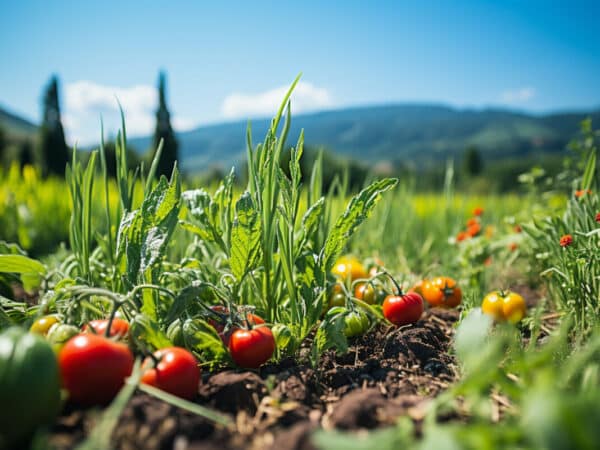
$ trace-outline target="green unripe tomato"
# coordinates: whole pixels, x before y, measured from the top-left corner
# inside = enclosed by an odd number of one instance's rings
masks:
[[[58,354],[67,341],[81,332],[77,327],[72,325],[57,323],[50,328],[46,337],[47,341],[50,343],[55,353]]]
[[[56,417],[60,410],[60,387],[59,370],[56,358],[50,346],[41,336],[27,332],[19,327],[12,327],[0,333],[0,448],[20,448],[25,445],[38,427],[50,424]]]
[[[340,292],[341,293],[335,293],[330,297],[329,302],[329,308],[338,307],[342,306],[341,307],[345,306],[346,302],[346,297],[344,293]]]
[[[344,333],[346,337],[353,337],[361,335],[365,333],[368,329],[370,325],[370,320],[366,313],[359,310],[355,310],[349,312],[344,318]]]

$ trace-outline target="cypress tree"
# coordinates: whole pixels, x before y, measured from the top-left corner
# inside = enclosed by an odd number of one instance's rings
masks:
[[[40,130],[40,150],[39,152],[42,162],[44,173],[49,174],[64,175],[66,165],[69,160],[69,152],[65,140],[64,131],[61,121],[59,101],[58,80],[56,76],[53,76],[50,81],[46,90],[43,101],[43,120]]]
[[[165,73],[161,72],[159,76],[158,92],[159,94],[159,105],[156,114],[156,125],[153,142],[153,152],[157,148],[161,139],[163,140],[163,147],[161,157],[157,169],[157,176],[165,175],[166,177],[170,177],[175,163],[178,156],[178,145],[170,120],[170,114],[166,106],[165,81]]]
[[[19,147],[19,162],[21,168],[27,165],[34,165],[34,155],[32,145],[30,139],[25,139],[27,140],[22,141]]]
[[[1,125],[0,128],[0,166],[2,166],[6,163],[5,159],[6,139],[4,130]]]
[[[483,162],[480,154],[478,150],[475,146],[469,146],[465,151],[464,155],[464,159],[463,163],[465,172],[470,176],[474,176],[478,175],[482,172],[483,166]]]

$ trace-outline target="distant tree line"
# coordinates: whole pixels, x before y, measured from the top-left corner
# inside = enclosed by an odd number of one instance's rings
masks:
[[[36,165],[44,176],[64,176],[66,164],[70,161],[72,149],[66,144],[64,129],[62,124],[59,97],[59,82],[58,77],[53,75],[44,91],[42,106],[42,122],[35,137],[10,138],[6,130],[0,126],[0,166],[8,166],[17,161],[21,167],[25,165]],[[159,75],[158,90],[159,103],[156,113],[156,125],[153,140],[153,147],[147,154],[148,163],[152,158],[157,147],[162,142],[162,152],[157,172],[157,176],[164,175],[169,176],[178,157],[178,146],[174,131],[171,125],[170,116],[166,103],[166,74],[162,71]],[[116,172],[115,143],[110,141],[105,143],[105,148],[107,159],[107,168],[110,175],[114,176]],[[134,168],[145,158],[139,155],[132,149],[128,147],[128,165]]]

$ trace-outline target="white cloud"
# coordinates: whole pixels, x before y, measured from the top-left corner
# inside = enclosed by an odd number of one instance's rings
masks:
[[[223,102],[222,107],[222,113],[225,118],[243,118],[261,116],[272,116],[276,111],[290,86],[286,85],[262,92],[253,94],[233,93],[227,96]],[[292,108],[295,113],[323,108],[332,106],[333,102],[330,93],[324,88],[319,88],[308,82],[299,82],[295,88],[291,98]]]
[[[63,121],[68,142],[72,144],[86,145],[98,143],[100,138],[100,119],[104,120],[104,132],[113,137],[119,129],[121,122],[119,108],[119,102],[125,114],[125,121],[128,135],[147,135],[152,133],[155,125],[155,111],[157,107],[158,97],[156,88],[149,85],[139,85],[128,87],[107,86],[88,81],[79,81],[65,85],[65,105]],[[192,128],[194,124],[190,119],[179,117],[173,117],[174,128],[178,130]]]
[[[502,92],[501,97],[501,101],[504,103],[513,104],[526,102],[530,100],[535,97],[536,93],[535,88],[531,87],[523,87],[516,89],[510,89]]]

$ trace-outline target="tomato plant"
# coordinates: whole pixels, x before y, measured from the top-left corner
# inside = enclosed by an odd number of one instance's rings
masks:
[[[337,260],[332,270],[332,273],[343,281],[350,280],[351,282],[360,279],[369,277],[365,267],[356,257],[350,256],[343,256]]]
[[[231,334],[228,345],[229,350],[232,358],[237,365],[244,368],[258,368],[267,361],[272,355],[275,349],[275,339],[270,329],[265,326],[260,326],[252,329],[235,329]]]
[[[461,302],[462,296],[462,292],[456,281],[449,277],[442,276],[424,281],[421,290],[422,290],[423,297],[431,306],[452,307],[458,306]]]
[[[69,340],[60,351],[58,359],[63,386],[68,390],[70,401],[83,405],[103,405],[109,403],[123,386],[126,377],[131,374],[134,360],[132,353],[126,345],[95,334],[80,334]]]
[[[516,293],[509,291],[493,291],[486,295],[482,303],[482,311],[487,314],[492,316],[497,321],[508,321],[512,323],[517,323],[526,315],[526,304],[522,296]]]
[[[177,347],[162,348],[153,354],[154,358],[148,358],[144,364],[144,371],[141,380],[141,382],[155,387],[182,398],[190,400],[197,394],[200,377],[200,371],[196,359],[190,352],[183,348]]]
[[[114,316],[112,323],[109,335],[110,337],[115,336],[122,337],[126,336],[129,330],[129,323],[123,319]],[[100,319],[96,320],[91,321],[83,327],[83,331],[93,332],[99,335],[106,335],[106,332],[108,325],[109,320],[105,319]]]
[[[409,292],[405,294],[391,295],[386,297],[383,303],[383,311],[384,317],[395,325],[399,326],[416,323],[420,318],[424,309],[423,299],[417,292]]]
[[[42,335],[42,336],[46,336],[53,325],[60,322],[60,317],[56,314],[49,315],[43,316],[34,321],[30,328],[30,332]]]
[[[32,436],[33,431],[39,426],[48,424],[53,421],[60,410],[60,390],[59,371],[55,356],[49,344],[41,337],[13,326],[0,334],[0,448],[21,448],[20,444]]]

